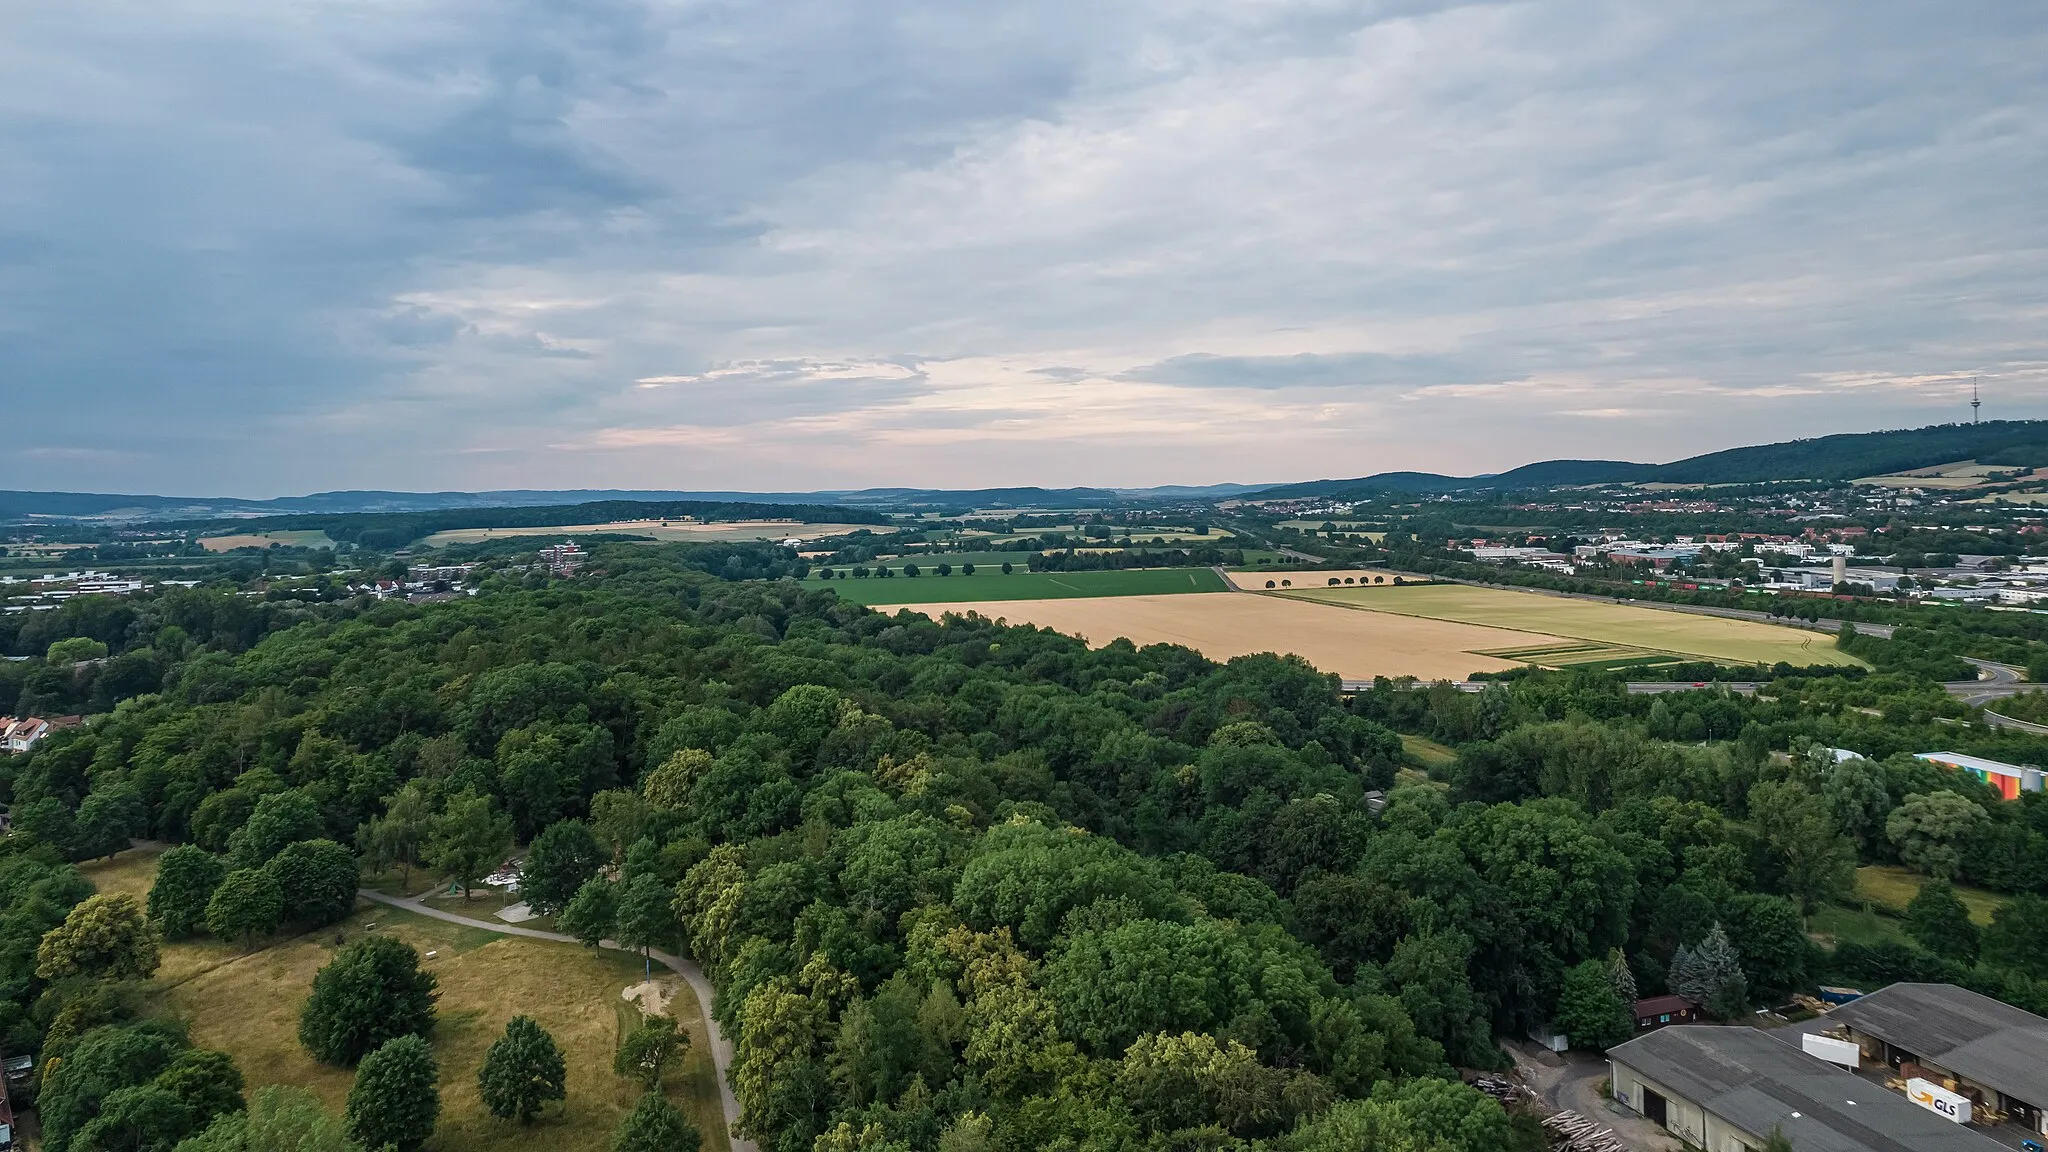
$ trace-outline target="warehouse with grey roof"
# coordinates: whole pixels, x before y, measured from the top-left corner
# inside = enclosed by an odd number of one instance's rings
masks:
[[[1759,1152],[1775,1130],[1784,1133],[1798,1152],[1995,1152],[2005,1146],[1957,1123],[1949,1122],[1881,1086],[1803,1053],[1798,1049],[1753,1028],[1681,1025],[1646,1034],[1609,1050],[1614,1099],[1706,1152]]]
[[[1949,984],[1897,983],[1835,1008],[1826,1016],[1832,1027],[1845,1030],[1866,1060],[1917,1075],[1922,1073],[1970,1099],[1983,1111],[2040,1133],[2048,1129],[2048,1020],[1981,994]]]

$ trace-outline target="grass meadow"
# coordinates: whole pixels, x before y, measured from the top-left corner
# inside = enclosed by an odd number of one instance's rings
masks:
[[[1896,865],[1865,865],[1857,868],[1856,897],[1892,914],[1903,914],[1910,901],[1918,894],[1924,878],[1904,867]],[[1956,884],[1956,895],[1969,911],[1973,921],[1982,926],[1989,925],[1994,911],[2004,903],[2004,898],[1987,890]]]

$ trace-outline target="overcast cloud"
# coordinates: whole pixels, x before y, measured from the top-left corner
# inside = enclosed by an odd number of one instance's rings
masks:
[[[1475,473],[1558,456],[1662,460],[1746,442],[1964,419],[1971,377],[1983,376],[1987,416],[2048,417],[2048,8],[2014,0],[1461,4],[1330,0],[711,2],[496,0],[29,0],[9,6],[0,43],[0,386],[10,418],[0,486],[262,496],[332,488],[980,486],[1278,481],[1406,468]]]

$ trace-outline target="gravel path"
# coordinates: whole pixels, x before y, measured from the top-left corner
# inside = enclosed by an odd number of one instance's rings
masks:
[[[758,1152],[755,1143],[730,1132],[738,1123],[740,1110],[730,1085],[729,1069],[733,1056],[732,1047],[709,1010],[713,1000],[713,990],[701,969],[693,960],[652,949],[647,956],[684,978],[697,998],[710,1045],[720,1096],[721,1107],[727,1124],[731,1152]],[[574,944],[579,942],[573,937],[565,934],[472,918],[426,906],[417,898],[406,899],[364,889],[358,892],[365,899],[429,918],[507,935]],[[636,949],[622,948],[613,940],[603,940],[599,946],[631,953]]]

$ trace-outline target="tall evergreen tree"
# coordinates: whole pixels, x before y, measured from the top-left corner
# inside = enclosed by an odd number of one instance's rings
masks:
[[[1624,1004],[1631,1005],[1640,998],[1636,978],[1624,953],[1618,947],[1610,950],[1607,960],[1608,977],[1616,994]]]

